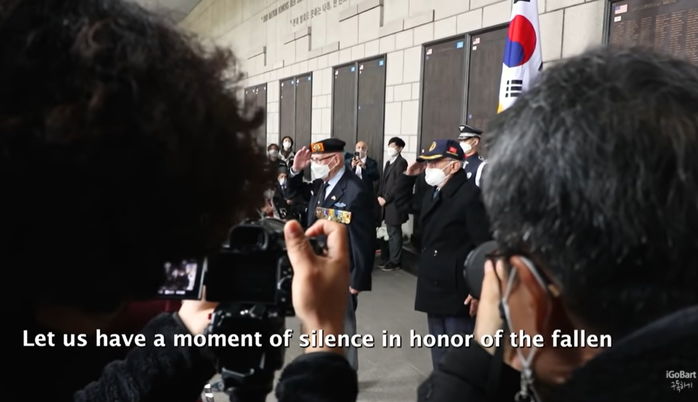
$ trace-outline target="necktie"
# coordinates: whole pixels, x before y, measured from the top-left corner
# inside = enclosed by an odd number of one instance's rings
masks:
[[[438,197],[439,191],[438,187],[434,187],[434,190],[432,195],[432,199],[436,199]]]
[[[326,190],[328,186],[328,184],[327,182],[323,182],[323,183],[321,186],[317,203],[317,205],[319,205],[323,202],[326,197]]]

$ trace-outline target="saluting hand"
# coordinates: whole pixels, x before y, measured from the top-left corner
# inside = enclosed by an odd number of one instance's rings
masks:
[[[292,167],[295,172],[299,172],[305,169],[309,165],[311,153],[310,149],[306,146],[303,146],[296,154],[293,163]]]
[[[405,172],[406,175],[411,176],[416,176],[422,173],[426,168],[426,163],[422,162],[416,161],[411,164],[410,165]]]

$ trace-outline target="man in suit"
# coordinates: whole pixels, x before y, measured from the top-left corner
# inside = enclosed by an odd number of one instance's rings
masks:
[[[380,178],[377,161],[367,156],[368,147],[365,141],[360,141],[356,143],[355,150],[356,151],[352,157],[350,154],[345,163],[348,169],[352,171],[356,176],[360,178],[365,185],[373,192],[374,190],[374,183]]]
[[[418,265],[418,276],[415,309],[427,313],[429,333],[434,335],[464,333],[472,333],[474,321],[464,303],[469,294],[462,272],[464,262],[468,254],[474,247],[491,238],[488,219],[483,205],[478,187],[465,184],[469,181],[463,168],[464,154],[457,140],[444,140],[435,140],[401,176],[401,186],[411,186],[422,171],[431,191],[425,191],[419,217],[422,228],[422,249]],[[445,352],[444,348],[431,348],[434,368]]]
[[[408,220],[408,209],[399,204],[402,199],[398,196],[400,189],[398,186],[400,177],[407,168],[407,161],[401,156],[401,152],[405,145],[404,141],[398,137],[394,137],[389,140],[388,147],[388,156],[391,158],[386,162],[380,182],[377,200],[382,209],[382,219],[385,221],[388,233],[389,253],[389,258],[381,268],[383,271],[392,271],[400,268],[402,245],[402,224]]]
[[[380,226],[381,216],[381,210],[375,197],[375,185],[380,176],[378,165],[376,161],[368,156],[368,147],[365,141],[358,141],[355,147],[356,152],[352,155],[348,153],[345,156],[345,163],[348,170],[353,172],[356,176],[360,178],[369,191],[373,200],[373,216],[375,219],[375,226]]]
[[[472,179],[474,184],[478,187],[480,187],[480,179],[482,175],[482,171],[486,164],[486,161],[479,155],[479,148],[482,130],[464,124],[459,125],[459,133],[458,140],[465,155],[464,168],[468,179]]]
[[[318,219],[327,219],[347,225],[351,260],[351,279],[348,295],[350,299],[345,325],[345,333],[354,334],[356,330],[355,312],[358,293],[371,290],[371,277],[374,259],[375,237],[373,214],[373,206],[375,199],[359,178],[345,167],[343,154],[345,143],[335,137],[311,144],[310,148],[304,147],[297,152],[289,175],[288,186],[293,194],[309,197],[308,212],[308,227]],[[358,368],[357,350],[350,347],[347,351],[347,358],[354,369]],[[303,181],[302,172],[310,163],[313,182],[308,183]]]

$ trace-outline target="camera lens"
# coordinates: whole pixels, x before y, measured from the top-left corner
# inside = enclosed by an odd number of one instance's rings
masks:
[[[495,241],[489,241],[482,244],[471,251],[465,261],[463,272],[464,277],[469,289],[469,295],[479,300],[482,286],[482,282],[484,278],[484,267],[487,255],[497,249],[497,245]]]

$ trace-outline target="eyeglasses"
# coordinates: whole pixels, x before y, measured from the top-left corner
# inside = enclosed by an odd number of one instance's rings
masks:
[[[335,155],[332,155],[321,158],[320,157],[314,158],[312,157],[310,158],[311,162],[317,163],[328,159],[333,157]]]

